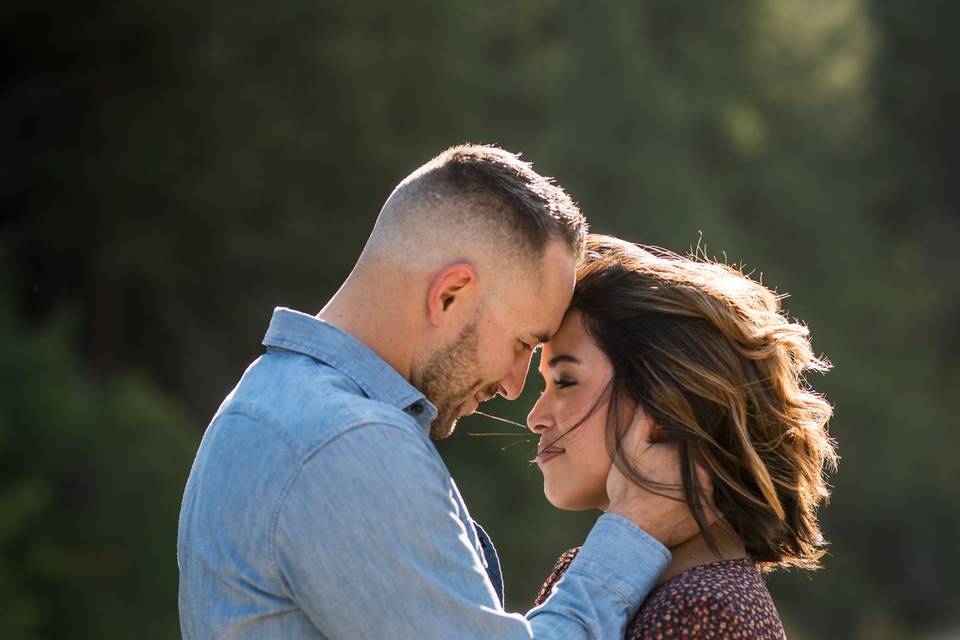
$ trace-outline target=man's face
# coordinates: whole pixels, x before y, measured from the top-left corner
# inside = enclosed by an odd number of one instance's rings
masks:
[[[447,437],[453,432],[458,418],[475,412],[479,404],[499,394],[510,400],[517,398],[522,391],[533,349],[557,331],[572,296],[575,280],[575,261],[566,247],[560,240],[548,243],[542,263],[542,277],[538,278],[535,272],[515,278],[501,278],[503,290],[480,309],[452,344],[433,353],[426,363],[419,387],[437,407],[438,415],[432,424],[431,435],[435,440]]]

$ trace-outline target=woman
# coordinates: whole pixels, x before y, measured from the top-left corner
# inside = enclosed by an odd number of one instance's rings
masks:
[[[528,418],[529,427],[540,436],[537,459],[548,500],[560,509],[579,510],[607,507],[606,480],[611,464],[640,486],[686,501],[700,533],[672,549],[672,562],[627,629],[627,639],[672,637],[783,638],[785,633],[760,573],[779,567],[818,568],[824,545],[816,518],[816,507],[829,495],[823,471],[834,467],[837,457],[825,427],[832,411],[829,404],[805,385],[804,371],[826,371],[830,366],[812,353],[806,328],[785,318],[776,294],[730,267],[640,247],[612,237],[591,235],[571,306],[558,333],[543,348],[540,370],[546,388]],[[646,446],[671,447],[681,471],[682,487],[660,486],[644,478],[637,464]],[[544,601],[577,552],[566,551],[537,597],[537,605]]]

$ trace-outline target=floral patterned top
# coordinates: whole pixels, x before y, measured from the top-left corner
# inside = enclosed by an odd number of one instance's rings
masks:
[[[628,625],[625,640],[711,639],[764,640],[785,640],[786,636],[771,597],[755,564],[748,558],[715,562],[698,566],[686,570],[654,589],[643,603],[635,619]],[[571,549],[563,554],[537,596],[535,604],[539,605],[549,597],[553,587],[561,578],[580,549]]]

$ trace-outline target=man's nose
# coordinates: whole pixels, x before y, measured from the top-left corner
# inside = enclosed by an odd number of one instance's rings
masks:
[[[500,394],[505,398],[509,400],[514,400],[518,398],[522,392],[532,356],[532,352],[518,357],[512,368],[505,377],[500,380]]]

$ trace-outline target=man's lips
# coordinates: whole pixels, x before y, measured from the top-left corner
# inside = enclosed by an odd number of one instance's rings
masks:
[[[463,405],[464,409],[464,415],[468,415],[474,413],[479,407],[479,405],[494,397],[495,393],[481,392],[477,392],[477,393],[469,399],[465,401]]]
[[[479,402],[476,397],[474,397],[464,402],[462,406],[462,415],[469,415],[475,412],[479,406]]]
[[[477,400],[478,404],[481,404],[491,399],[496,396],[496,390],[489,389],[482,391],[475,394],[474,398]]]
[[[492,395],[489,395],[479,392],[464,402],[461,410],[463,415],[469,415],[475,412],[479,407],[479,405],[493,397]]]

